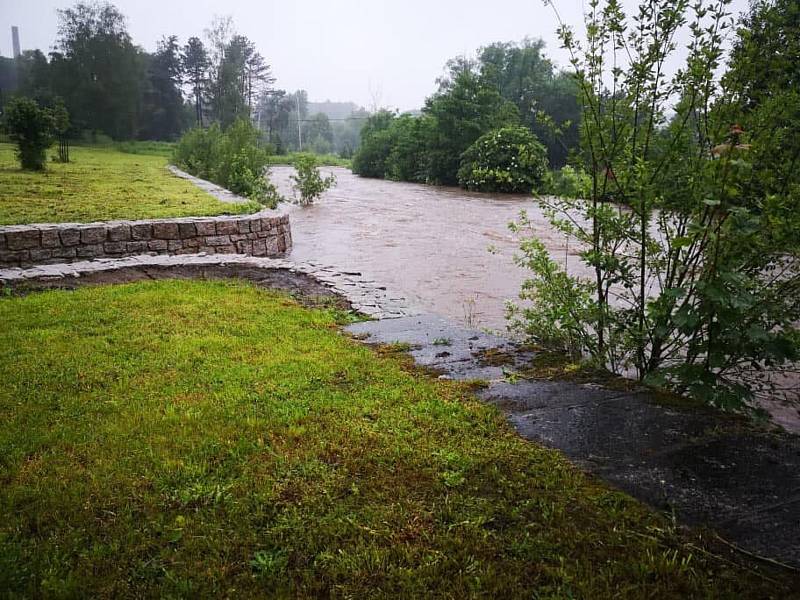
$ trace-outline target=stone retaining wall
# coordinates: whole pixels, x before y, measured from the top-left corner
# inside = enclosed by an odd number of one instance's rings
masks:
[[[0,267],[24,267],[36,264],[60,263],[104,257],[118,257],[151,253],[158,254],[193,254],[203,252],[210,254],[242,254],[273,257],[282,255],[291,247],[292,241],[288,215],[261,213],[250,215],[88,223],[41,224],[6,226],[0,227]]]

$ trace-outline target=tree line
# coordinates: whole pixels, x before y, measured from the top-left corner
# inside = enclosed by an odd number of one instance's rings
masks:
[[[25,96],[48,108],[63,105],[69,113],[71,137],[85,135],[94,140],[99,133],[115,140],[175,140],[188,128],[219,123],[223,130],[240,118],[251,119],[278,151],[298,149],[302,146],[320,152],[353,152],[359,141],[358,130],[351,132],[345,123],[332,125],[324,114],[308,115],[308,99],[305,91],[290,93],[273,87],[276,81],[269,64],[250,39],[237,33],[230,18],[218,18],[200,35],[191,37],[182,44],[176,35],[163,36],[154,52],[147,52],[133,41],[128,31],[125,16],[112,4],[79,3],[58,12],[58,32],[53,51],[46,55],[40,50],[25,51],[18,59],[0,57],[0,109],[12,96]]]
[[[361,148],[354,158],[354,171],[364,176],[441,184],[464,183],[459,176],[463,155],[478,139],[492,131],[521,127],[527,129],[544,148],[549,165],[562,166],[578,144],[580,111],[575,78],[559,70],[544,53],[544,41],[526,39],[519,43],[496,43],[479,49],[476,60],[461,56],[448,61],[435,93],[428,98],[420,116],[382,111],[370,117],[362,131]],[[505,163],[485,166],[506,177],[519,155],[510,153]],[[522,134],[509,131],[504,136],[518,140]]]

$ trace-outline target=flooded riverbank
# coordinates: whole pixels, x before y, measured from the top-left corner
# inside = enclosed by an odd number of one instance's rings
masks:
[[[526,271],[514,265],[513,258],[519,247],[519,238],[508,229],[508,223],[517,219],[521,210],[525,210],[537,235],[557,261],[567,265],[569,272],[591,276],[577,257],[577,246],[551,227],[535,200],[529,196],[478,194],[458,189],[361,178],[342,168],[322,168],[337,176],[337,185],[315,204],[292,210],[291,220],[294,245],[290,258],[300,261],[318,262],[346,272],[357,272],[385,287],[390,295],[404,298],[420,312],[439,314],[469,327],[506,333],[505,302],[517,298]],[[762,396],[760,403],[772,416],[773,420],[791,431],[800,433],[797,393],[789,393],[791,401]],[[290,178],[293,168],[273,167],[271,177],[283,195],[291,197]]]
[[[291,217],[294,243],[291,257],[301,260],[321,261],[344,270],[355,270],[387,287],[388,291],[401,295],[420,310],[436,313],[475,327],[505,331],[504,304],[517,296],[526,272],[513,264],[513,256],[518,248],[518,239],[508,228],[508,223],[516,219],[522,209],[526,210],[544,242],[555,256],[566,257],[568,248],[564,236],[552,230],[534,200],[527,196],[473,194],[459,189],[359,178],[345,168],[324,169],[337,175],[337,186],[315,205],[294,210]],[[284,195],[291,196],[289,181],[292,167],[274,167],[271,177]],[[574,254],[570,259],[572,265],[578,266]]]

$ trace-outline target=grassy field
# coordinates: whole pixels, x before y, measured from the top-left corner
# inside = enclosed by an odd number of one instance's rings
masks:
[[[583,598],[788,597],[786,586],[709,554],[698,537],[680,537],[667,522],[628,497],[587,479],[556,452],[519,439],[495,409],[473,400],[466,385],[439,381],[410,368],[407,358],[388,349],[378,353],[342,336],[335,325],[343,316],[330,310],[301,308],[289,298],[241,283],[172,281],[43,293],[0,299],[0,554],[0,588],[13,597],[288,597],[492,597]]]
[[[73,147],[70,153],[72,162],[65,164],[50,162],[45,173],[22,172],[15,161],[13,145],[0,143],[0,225],[45,222],[82,222],[124,219],[159,218],[187,216],[203,216],[255,211],[257,206],[248,204],[241,207],[220,202],[185,180],[175,177],[166,170],[167,159],[163,156],[129,153],[133,151],[144,152],[139,146],[131,146],[131,151],[122,152],[110,147]]]
[[[334,154],[315,154],[318,164],[324,166],[336,166],[348,168],[348,169],[352,167],[352,161],[349,159],[342,158]],[[270,165],[293,165],[298,153],[289,153],[282,155],[274,155],[269,158]]]

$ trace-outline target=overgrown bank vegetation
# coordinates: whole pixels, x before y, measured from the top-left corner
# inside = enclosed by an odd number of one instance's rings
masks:
[[[698,537],[681,538],[667,522],[624,495],[585,478],[558,453],[519,439],[496,409],[472,399],[466,385],[432,380],[387,351],[381,356],[338,333],[334,323],[345,316],[328,310],[305,310],[286,297],[239,283],[171,281],[42,293],[0,301],[0,460],[0,590],[21,597],[158,596],[319,597],[323,596],[470,597],[578,597],[583,598],[788,597],[790,582],[770,572],[767,577],[714,556]]]
[[[428,98],[420,116],[382,111],[370,116],[361,133],[361,145],[353,160],[353,171],[364,176],[427,183],[475,187],[474,182],[482,177],[460,176],[460,171],[480,149],[476,144],[480,137],[500,134],[506,128],[524,128],[532,140],[525,140],[521,148],[518,140],[511,140],[482,167],[484,173],[492,170],[494,180],[514,180],[521,185],[508,189],[494,185],[487,186],[485,191],[542,191],[544,183],[538,174],[543,165],[531,143],[544,145],[543,166],[562,167],[569,157],[569,151],[577,146],[580,113],[576,81],[570,74],[558,70],[545,55],[543,41],[526,39],[521,43],[496,43],[480,49],[476,60],[461,56],[448,62],[436,92]],[[537,155],[536,164],[520,168],[520,160],[532,154]],[[530,170],[533,182],[519,182],[520,173]]]
[[[559,33],[571,57],[582,106],[580,151],[572,178],[581,191],[579,198],[547,197],[541,199],[555,227],[583,247],[580,258],[595,276],[589,280],[567,274],[533,233],[523,244],[520,263],[533,274],[523,287],[522,297],[531,303],[513,313],[519,326],[540,343],[585,356],[616,373],[636,373],[639,378],[726,409],[750,407],[756,391],[796,393],[800,352],[800,147],[800,7],[791,0],[756,1],[740,23],[726,72],[725,40],[736,30],[727,0],[700,2],[644,0],[633,17],[628,19],[616,1],[591,1],[586,39],[582,39],[565,23]],[[666,73],[682,34],[690,39],[687,61],[676,73]]]

